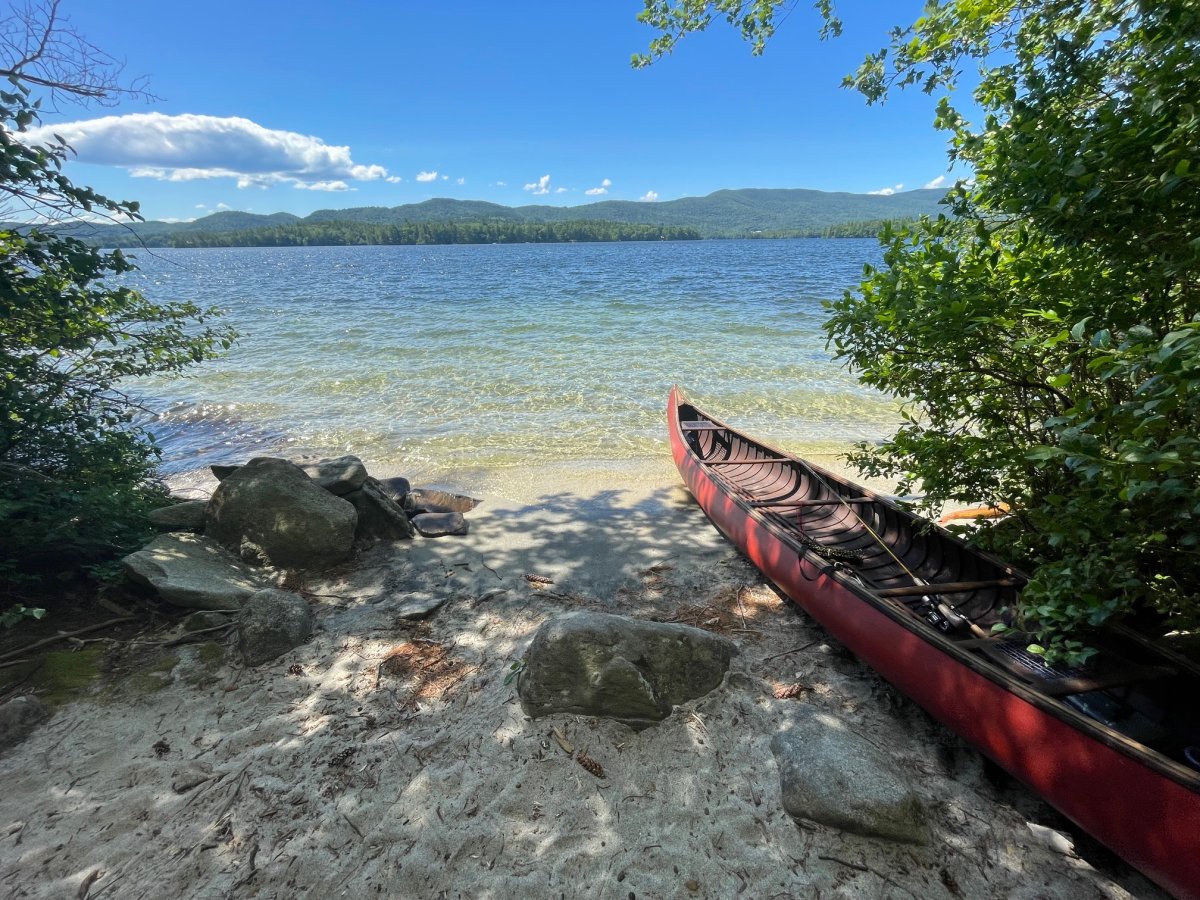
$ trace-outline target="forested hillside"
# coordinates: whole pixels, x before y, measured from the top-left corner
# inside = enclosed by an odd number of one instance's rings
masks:
[[[677,228],[695,232],[681,237],[711,237],[816,236],[848,226],[860,232],[864,222],[908,221],[925,214],[937,214],[942,190],[920,190],[888,195],[833,193],[800,189],[743,189],[718,191],[710,195],[660,202],[609,201],[566,207],[539,205],[509,207],[482,201],[465,201],[442,198],[394,207],[369,207],[317,211],[302,219],[284,212],[267,216],[226,210],[188,223],[147,222],[129,226],[94,224],[73,226],[71,234],[99,246],[209,246],[261,241],[264,246],[281,243],[429,243],[421,239],[374,240],[370,235],[393,233],[371,231],[367,226],[463,225],[496,227],[503,222],[523,226],[592,223],[600,226],[595,236],[559,238],[496,237],[492,240],[621,240],[642,238],[610,236],[614,224]],[[336,223],[333,232],[323,230]]]

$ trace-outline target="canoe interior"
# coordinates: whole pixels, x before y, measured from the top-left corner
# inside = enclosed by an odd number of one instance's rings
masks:
[[[1034,693],[1047,705],[1065,704],[1159,764],[1164,760],[1173,778],[1200,791],[1200,665],[1126,628],[1107,631],[1090,641],[1101,650],[1085,669],[1054,668],[1026,650],[1028,639],[994,636],[990,626],[1005,619],[1005,608],[1013,604],[1028,576],[996,558],[971,548],[956,537],[863,487],[744,435],[682,401],[677,407],[682,438],[691,454],[720,489],[803,556],[807,555],[870,603],[884,606],[904,617],[934,645],[966,659],[972,666]]]

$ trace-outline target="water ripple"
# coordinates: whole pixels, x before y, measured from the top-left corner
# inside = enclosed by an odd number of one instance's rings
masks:
[[[894,404],[866,390],[829,358],[821,328],[823,303],[857,282],[863,263],[879,259],[873,240],[799,240],[612,244],[179,250],[141,251],[131,282],[155,298],[222,306],[243,337],[232,353],[183,380],[147,379],[136,386],[164,416],[153,424],[172,472],[252,453],[312,448],[317,452],[357,452],[379,465],[403,467],[420,461],[473,469],[570,460],[651,458],[664,455],[663,407],[670,384],[677,383],[728,418],[786,447],[826,450],[884,436],[897,422]]]

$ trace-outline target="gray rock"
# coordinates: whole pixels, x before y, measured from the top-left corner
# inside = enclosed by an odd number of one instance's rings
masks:
[[[49,711],[37,697],[29,695],[17,697],[0,704],[0,750],[20,743],[49,715]]]
[[[355,538],[359,543],[378,540],[391,541],[410,539],[413,535],[413,528],[408,517],[398,502],[392,499],[375,479],[367,478],[360,489],[344,495],[344,499],[354,506],[358,514]]]
[[[635,727],[645,727],[669,716],[673,707],[708,693],[720,684],[737,649],[730,640],[690,626],[648,622],[609,614],[581,612],[551,618],[537,630],[526,656],[517,687],[525,713],[533,717],[563,712],[612,718]]]
[[[198,532],[202,530],[204,526],[207,501],[203,500],[194,500],[176,503],[152,510],[148,513],[148,518],[152,525],[161,531],[179,531]]]
[[[468,512],[480,504],[481,500],[466,496],[429,488],[417,488],[409,491],[405,501],[405,509],[411,513],[428,512],[433,513],[456,512],[463,513]]]
[[[305,642],[312,634],[314,617],[311,608],[304,598],[289,592],[273,588],[259,591],[247,600],[241,612],[239,624],[239,647],[247,665],[255,666],[272,660]]]
[[[173,772],[171,786],[176,793],[182,794],[213,778],[213,768],[210,763],[192,761],[183,764]]]
[[[414,515],[411,520],[413,527],[422,535],[426,537],[436,537],[450,535],[468,535],[469,524],[460,512],[445,512],[443,513],[423,513]]]
[[[445,604],[449,598],[447,594],[440,595],[421,593],[407,596],[396,610],[396,615],[400,618],[413,620],[426,618]]]
[[[260,456],[228,475],[217,487],[207,507],[205,533],[225,546],[245,555],[249,550],[276,567],[301,569],[322,568],[343,560],[352,548],[358,515],[353,505],[319,487],[297,466],[285,460]]]
[[[358,457],[349,455],[335,458],[322,459],[315,463],[302,463],[298,466],[312,479],[314,483],[336,495],[343,495],[361,488],[368,475],[366,468]]]
[[[384,479],[376,479],[377,483],[384,494],[397,503],[403,506],[406,498],[411,490],[411,485],[408,479],[401,477],[393,477]]]
[[[235,471],[241,467],[238,465],[225,465],[215,464],[210,466],[210,470],[214,476],[218,481],[222,481]]]
[[[122,561],[123,570],[132,581],[153,588],[169,604],[186,608],[217,610],[238,609],[251,594],[267,586],[268,582],[262,575],[247,567],[210,538],[184,533],[170,533],[156,536],[141,550],[127,556]]]
[[[771,747],[779,767],[784,808],[793,818],[813,821],[851,833],[906,843],[924,843],[930,838],[924,809],[905,777],[888,756],[850,730],[843,721],[832,714],[809,707],[796,708],[797,723],[773,736]]]

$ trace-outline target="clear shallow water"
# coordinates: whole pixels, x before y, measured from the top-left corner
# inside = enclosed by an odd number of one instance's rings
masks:
[[[127,279],[155,299],[185,299],[222,308],[243,337],[229,355],[183,379],[149,379],[136,386],[159,415],[152,427],[164,448],[168,475],[265,452],[356,453],[374,469],[448,473],[554,463],[661,459],[668,454],[663,422],[667,393],[674,382],[719,415],[777,443],[812,452],[827,452],[887,434],[897,422],[894,404],[869,392],[831,361],[823,343],[821,301],[839,296],[879,254],[873,240],[821,240],[470,246],[166,250],[136,252],[140,271]]]

